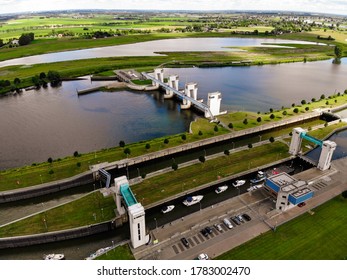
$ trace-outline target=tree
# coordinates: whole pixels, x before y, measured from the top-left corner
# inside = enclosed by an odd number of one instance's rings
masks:
[[[281,113],[285,116],[287,115],[287,111],[286,110]]]
[[[299,109],[298,108],[294,108],[293,112],[296,113],[300,112],[299,111]]]
[[[249,124],[248,123],[247,117],[245,120],[244,118],[243,124],[245,125]]]
[[[273,108],[271,108],[269,110],[271,114],[273,112]]]
[[[178,168],[178,165],[175,161],[172,165],[172,168],[175,172]]]
[[[295,107],[295,103],[291,103],[293,104],[290,106]]]
[[[258,116],[257,121],[259,124],[262,120],[262,118],[260,117],[259,118]]]
[[[41,72],[39,76],[40,79],[46,79],[47,76],[46,75],[44,72]]]
[[[309,111],[309,107],[305,107],[305,111]]]
[[[342,56],[342,48],[341,47],[336,45],[334,49],[334,51],[336,58],[341,58]]]
[[[203,135],[203,132],[200,130],[199,129],[198,135],[201,136]]]
[[[205,158],[202,154],[200,157],[199,155],[199,161],[202,163],[204,163],[206,159]]]
[[[19,39],[18,42],[20,46],[22,46],[30,44],[31,40],[32,41],[30,36],[27,34],[22,34]]]
[[[248,146],[249,150],[250,149],[253,147],[252,143],[249,143]]]
[[[165,138],[164,140],[164,144],[168,144],[169,143],[169,139]]]
[[[230,129],[233,129],[233,124],[231,123],[229,123],[228,126]]]
[[[125,141],[121,140],[119,143],[120,148],[121,147],[125,147]]]
[[[342,192],[342,197],[346,199],[347,199],[347,190],[346,190]]]
[[[303,105],[307,104],[306,103],[306,100],[302,100],[301,103]]]
[[[146,150],[148,150],[152,147],[151,146],[148,142],[145,146]]]
[[[50,156],[47,161],[47,162],[51,164],[53,161],[53,160]]]
[[[275,117],[274,113],[273,115],[272,113],[270,116],[270,119],[274,119]]]
[[[321,100],[325,99],[325,95],[323,93],[320,98]]]
[[[13,83],[17,86],[21,83],[21,80],[17,77],[15,78]]]
[[[218,132],[219,129],[217,125],[215,125],[214,128],[214,132]]]
[[[271,136],[269,139],[270,143],[273,143],[275,141],[274,137]]]
[[[125,147],[124,152],[127,156],[131,154],[131,152],[130,148],[126,148]]]
[[[185,141],[187,139],[186,134],[182,134],[181,137],[181,139]]]
[[[230,151],[226,149],[225,151],[224,149],[224,154],[226,155],[230,155]]]
[[[50,71],[47,73],[47,77],[49,81],[50,81],[52,86],[56,86],[60,84],[61,80],[61,76],[60,75],[57,71]]]
[[[78,157],[79,155],[78,151],[75,151],[73,155],[75,156],[73,157]]]
[[[316,102],[316,99],[314,98],[311,99],[312,102]]]

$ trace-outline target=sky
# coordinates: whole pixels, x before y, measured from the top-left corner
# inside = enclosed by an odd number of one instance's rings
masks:
[[[83,9],[124,9],[128,10],[135,9],[140,10],[200,10],[250,10],[267,11],[271,10],[286,11],[293,11],[336,14],[347,15],[347,0],[217,0],[219,1],[211,0],[0,0],[0,14],[19,12],[30,12],[56,10]]]

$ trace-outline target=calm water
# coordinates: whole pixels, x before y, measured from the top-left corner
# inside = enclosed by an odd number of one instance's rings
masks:
[[[281,43],[288,43],[313,44],[310,42],[297,41],[291,40],[269,39],[239,38],[183,38],[179,39],[172,39],[160,40],[115,46],[95,48],[82,50],[70,51],[39,55],[32,56],[4,61],[0,63],[0,67],[12,65],[31,64],[45,63],[83,59],[105,57],[130,56],[147,56],[160,55],[155,52],[193,51],[233,51],[230,47],[243,46],[260,46],[264,43],[268,44]]]

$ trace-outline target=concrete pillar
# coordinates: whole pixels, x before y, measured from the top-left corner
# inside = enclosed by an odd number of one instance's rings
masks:
[[[162,82],[164,82],[164,70],[161,68],[157,68],[155,69],[154,70],[154,78]],[[154,80],[152,83],[153,86],[159,86],[159,84],[157,84]]]
[[[184,95],[188,97],[195,98],[193,97],[197,95],[197,84],[195,83],[187,83],[185,86],[185,88]],[[181,109],[189,109],[191,106],[191,101],[187,100],[188,99],[184,99],[182,100]]]
[[[219,92],[216,92],[212,93],[208,93],[208,104],[207,104],[213,116],[216,116],[220,114],[221,97],[221,93]]]
[[[116,209],[119,215],[123,215],[126,213],[126,209],[124,207],[122,203],[122,196],[120,192],[120,189],[121,185],[125,184],[129,184],[129,183],[126,176],[122,176],[114,179],[115,184],[116,185],[110,188],[114,195],[115,195]]]
[[[322,150],[320,156],[317,168],[323,171],[324,171],[330,168],[331,164],[332,155],[336,148],[336,143],[332,141],[324,141],[322,146]]]
[[[290,154],[294,156],[298,155],[301,149],[302,137],[301,139],[300,135],[302,132],[306,132],[307,131],[299,127],[298,128],[294,128],[292,132],[292,137],[290,146],[289,151]]]
[[[178,91],[179,85],[179,79],[178,75],[170,75],[168,81],[168,86]],[[172,98],[174,94],[175,93],[171,90],[166,90],[166,94],[165,92],[164,97],[166,99]]]

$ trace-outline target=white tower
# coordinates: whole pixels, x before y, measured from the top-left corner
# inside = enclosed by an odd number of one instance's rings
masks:
[[[216,116],[220,114],[221,97],[221,93],[219,92],[216,92],[212,93],[208,93],[208,104],[207,104],[213,116]]]
[[[157,68],[155,69],[154,70],[154,78],[162,82],[164,81],[164,70],[161,68]],[[154,81],[152,81],[153,86],[159,86],[159,84],[158,84]]]
[[[189,83],[188,82],[185,86],[185,95],[188,97],[190,97],[196,100],[197,96],[197,84],[193,82]],[[191,101],[187,100],[188,99],[184,99],[182,100],[181,109],[189,109],[191,106]]]
[[[290,143],[289,153],[295,156],[300,152],[301,147],[302,139],[300,136],[302,132],[306,132],[307,131],[299,127],[298,128],[294,128],[292,132],[291,145]]]
[[[317,168],[323,171],[324,171],[330,168],[332,156],[334,151],[336,148],[336,143],[331,141],[324,141],[322,146],[322,150],[320,156]]]
[[[170,87],[178,91],[179,85],[179,79],[178,75],[172,75],[170,76],[169,77],[168,83],[169,87]],[[166,92],[164,96],[165,99],[172,98],[174,94],[174,92],[170,90],[166,90]]]
[[[115,186],[109,189],[115,194],[116,205],[118,213],[123,216],[128,210],[131,241],[132,248],[136,248],[143,245],[147,243],[150,237],[146,233],[145,214],[144,207],[139,203],[138,203],[129,186],[129,183],[126,176],[122,176],[115,179]]]

